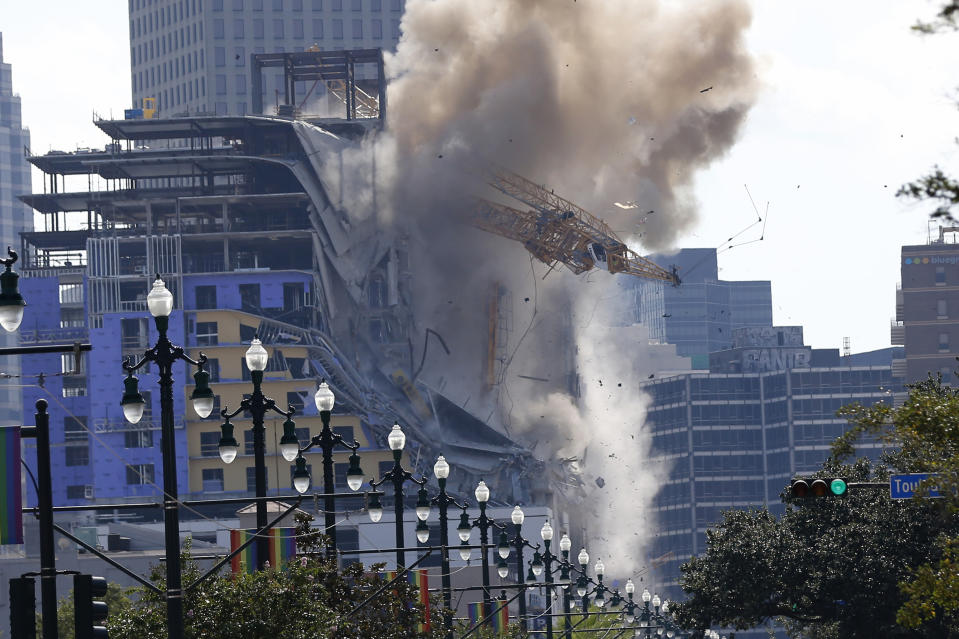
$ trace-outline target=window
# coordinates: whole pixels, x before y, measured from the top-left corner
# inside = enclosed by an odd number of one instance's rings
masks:
[[[243,19],[234,19],[234,38],[241,39],[245,37],[245,25]]]
[[[88,440],[87,421],[86,416],[66,416],[64,419],[64,438],[66,442],[77,441],[85,442]]]
[[[216,286],[212,285],[204,285],[202,286],[196,286],[195,293],[196,309],[217,309],[217,301]]]
[[[297,439],[301,446],[305,444],[305,443],[309,443],[311,439],[310,430],[308,427],[298,427],[294,429]]]
[[[224,473],[222,468],[204,468],[202,471],[202,488],[203,492],[224,492]]]
[[[244,445],[244,449],[243,454],[248,455],[254,455],[254,435],[251,429],[248,429],[243,432]]]
[[[391,22],[391,37],[394,39],[400,39],[400,24],[399,20],[393,19]]]
[[[66,489],[66,493],[67,499],[82,499],[86,498],[86,495],[88,486],[84,485],[68,485]]]
[[[323,20],[319,18],[314,18],[312,21],[312,27],[313,35],[314,39],[320,40],[324,37]]]
[[[239,288],[242,310],[260,310],[260,284],[241,284]]]
[[[383,38],[382,31],[382,20],[378,19],[372,19],[371,22],[371,30],[372,32],[371,37],[378,40]]]
[[[315,11],[322,11],[323,9],[323,0],[312,0],[312,10]]]
[[[293,407],[296,411],[297,414],[303,414],[305,405],[305,400],[304,395],[297,391],[289,391],[287,394],[287,405]]]
[[[382,479],[387,473],[391,471],[394,465],[394,461],[379,461],[378,464],[378,479]]]
[[[292,0],[292,10],[296,12],[302,12],[303,10],[303,0]]]
[[[233,10],[238,12],[242,12],[244,9],[244,0],[233,0]]]
[[[352,39],[362,39],[363,35],[362,20],[360,19],[352,19]]]
[[[224,23],[223,19],[218,18],[213,20],[213,25],[214,39],[221,39],[225,38]]]
[[[235,77],[235,91],[236,95],[246,95],[246,76],[243,74],[237,74]]]
[[[127,465],[126,470],[126,485],[145,485],[154,483],[155,477],[154,468],[154,464],[137,464],[133,465]]]
[[[343,19],[332,19],[332,29],[333,31],[332,36],[334,40],[343,40]]]
[[[214,112],[218,115],[228,115],[229,111],[227,102],[223,101],[216,101],[214,104]]]
[[[256,468],[251,466],[246,468],[247,491],[250,492],[255,493],[256,489]],[[268,491],[269,489],[269,477],[267,474],[264,488]]]
[[[74,284],[59,284],[59,302],[62,304],[83,304],[83,283],[76,283]]]
[[[214,62],[216,67],[221,67],[225,66],[226,62],[225,63],[226,58],[225,49],[224,47],[214,47]]]
[[[292,23],[293,33],[293,37],[299,39],[304,38],[304,29],[303,20],[299,19],[295,19]]]
[[[402,3],[403,5],[402,0],[391,0],[391,10],[396,12],[401,11],[402,11],[403,8]]]
[[[85,466],[89,465],[89,449],[88,445],[77,446],[75,445],[69,445],[65,447],[65,466]]]
[[[952,378],[952,369],[949,367],[942,367],[940,370],[941,379],[943,384],[951,384]]]
[[[218,344],[218,326],[217,322],[196,322],[196,342],[197,346],[209,346]]]
[[[370,7],[372,12],[380,12],[382,9],[382,0],[370,0]]]
[[[264,39],[264,21],[261,19],[253,19],[253,30],[255,39]]]
[[[124,448],[153,448],[153,436],[152,431],[142,430],[137,431],[126,431],[124,434]]]
[[[332,427],[333,433],[340,435],[345,442],[352,443],[354,440],[354,428],[351,426],[337,426]]]
[[[283,311],[290,311],[297,310],[304,306],[305,302],[304,297],[304,284],[297,282],[287,282],[283,284]]]
[[[945,319],[948,317],[947,310],[947,301],[944,299],[938,299],[937,302],[937,319]]]
[[[273,10],[279,12],[283,11],[283,0],[273,0],[272,4],[273,8]]]
[[[362,0],[351,0],[351,7],[352,11],[356,11],[357,12],[362,11]]]
[[[253,0],[253,11],[260,12],[264,11],[263,10],[263,0]]]
[[[215,89],[217,95],[226,95],[227,89],[226,76],[222,74],[218,74],[215,78]]]
[[[285,37],[284,28],[284,19],[273,19],[273,37],[276,39],[281,39]]]
[[[220,371],[219,362],[217,358],[208,358],[206,365],[206,369],[210,374],[210,382],[220,382]]]
[[[240,67],[244,67],[246,58],[245,53],[245,47],[236,47],[234,54],[234,62],[235,66]]]
[[[331,0],[331,9],[334,11],[342,11],[342,0]]]
[[[63,378],[62,397],[78,397],[87,395],[86,380],[84,377],[76,376],[64,376]]]
[[[219,431],[200,432],[200,457],[219,457],[219,452],[218,447],[221,434]]]
[[[941,266],[937,266],[935,272],[935,283],[937,286],[946,285],[946,280],[945,267]]]
[[[939,333],[938,348],[940,352],[948,352],[950,347],[949,342],[949,333]]]

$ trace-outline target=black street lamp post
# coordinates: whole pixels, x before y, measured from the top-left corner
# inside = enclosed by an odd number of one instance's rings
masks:
[[[439,486],[439,494],[430,501],[438,506],[439,514],[441,557],[442,584],[444,604],[448,610],[452,610],[452,599],[451,572],[449,560],[448,507],[452,505],[465,510],[466,506],[458,504],[446,491],[446,486],[450,471],[450,466],[443,455],[439,455],[434,465],[433,470]],[[460,539],[464,544],[469,540],[470,530],[467,519],[466,534],[466,539]],[[451,627],[451,618],[447,623],[447,629]]]
[[[394,492],[394,500],[397,572],[405,568],[405,559],[403,521],[403,510],[404,506],[403,487],[406,482],[410,481],[422,487],[426,482],[425,478],[417,479],[408,471],[403,468],[401,463],[403,450],[405,446],[406,437],[398,424],[394,425],[387,439],[394,458],[394,464],[391,470],[384,474],[379,481],[370,480],[370,486],[375,489],[388,481],[393,482]],[[429,515],[428,501],[425,516],[419,516],[422,512],[418,506],[417,516],[422,523]],[[373,501],[371,501],[369,510],[373,510]],[[379,504],[378,498],[374,495],[373,499]]]
[[[566,639],[571,639],[572,634],[570,590],[571,586],[569,554],[571,549],[571,540],[568,534],[564,533],[561,538],[559,544],[562,556],[559,581],[562,585],[564,622],[564,634]]]
[[[301,494],[306,492],[310,485],[310,478],[303,455],[317,445],[322,449],[323,463],[324,519],[325,533],[329,540],[329,550],[336,550],[335,507],[335,496],[333,452],[336,446],[340,446],[351,451],[346,479],[349,488],[354,491],[359,490],[363,482],[363,472],[359,465],[360,459],[356,452],[360,445],[358,441],[348,442],[330,428],[331,414],[336,398],[324,379],[313,396],[323,424],[321,433],[312,437],[308,445],[301,450],[292,423],[288,428],[284,425],[284,434],[280,442],[281,453],[285,459],[296,463],[293,476],[294,488]]]
[[[124,361],[123,368],[129,373],[124,382],[125,392],[121,402],[125,418],[132,423],[137,423],[143,415],[145,402],[138,390],[138,379],[132,374],[149,362],[155,363],[159,370],[161,414],[161,450],[163,470],[163,497],[166,565],[166,586],[167,618],[169,639],[183,639],[183,593],[181,579],[178,509],[179,508],[174,431],[173,383],[172,366],[178,359],[199,367],[194,376],[196,386],[191,397],[196,414],[202,418],[209,416],[213,407],[213,394],[208,385],[209,375],[203,368],[207,358],[201,352],[199,360],[194,360],[185,354],[183,348],[172,344],[167,337],[170,314],[173,308],[173,297],[158,275],[147,298],[147,306],[154,319],[159,336],[156,345],[145,352],[141,360],[133,364]]]
[[[517,582],[519,586],[520,593],[518,599],[518,607],[520,627],[523,631],[527,630],[527,626],[526,589],[524,577],[524,561],[523,554],[524,546],[530,545],[528,541],[522,537],[522,525],[525,519],[525,515],[520,506],[516,505],[511,514],[511,520],[515,527],[515,535],[513,542],[516,553],[516,566]]]
[[[490,496],[490,489],[482,479],[474,492],[480,511],[478,518],[473,521],[472,525],[479,528],[480,532],[481,558],[484,608],[489,611],[492,602],[490,594],[489,555],[489,529],[493,527],[502,530],[506,527],[497,523],[485,513]],[[509,546],[507,544],[506,549],[508,557]]]
[[[247,398],[242,399],[237,409],[231,413],[226,405],[220,413],[225,420],[221,427],[222,434],[219,446],[219,454],[224,463],[230,464],[237,456],[238,446],[233,433],[233,426],[230,420],[246,410],[251,414],[253,423],[252,427],[255,475],[256,511],[256,525],[258,530],[265,528],[268,522],[266,495],[265,431],[264,418],[269,410],[286,418],[283,428],[296,429],[292,417],[296,409],[290,405],[287,412],[278,408],[274,399],[265,396],[262,391],[263,376],[269,360],[268,353],[255,335],[245,357],[253,385],[253,393]],[[257,565],[254,569],[259,570],[267,559],[269,552],[269,539],[261,534],[256,541]]]

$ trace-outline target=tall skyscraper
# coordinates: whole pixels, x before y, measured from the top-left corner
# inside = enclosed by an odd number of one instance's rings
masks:
[[[955,241],[959,227],[941,227],[938,238],[925,245],[903,246],[901,250],[901,284],[896,295],[896,317],[891,326],[891,344],[905,346],[905,358],[893,361],[894,369],[909,382],[923,381],[929,374],[941,374],[945,383],[954,384],[957,365],[956,358],[959,354],[959,245]]]
[[[24,150],[30,146],[30,133],[22,126],[20,96],[13,93],[12,66],[3,61],[3,41],[0,33],[0,250],[6,258],[5,250],[8,245],[18,250],[20,243],[19,232],[33,229],[33,213],[30,208],[18,200],[17,196],[27,193],[31,190],[30,167],[26,160]],[[20,393],[11,389],[0,389],[0,423],[20,423]],[[11,374],[19,374],[19,365],[16,358],[0,358],[0,371]],[[11,346],[16,344],[17,337],[0,330],[0,346]]]
[[[652,559],[658,558],[659,571],[653,578],[670,599],[684,597],[678,585],[679,565],[706,551],[706,530],[721,521],[723,510],[766,506],[776,515],[785,510],[779,496],[793,475],[815,472],[829,455],[831,443],[847,429],[847,421],[835,414],[840,407],[857,402],[866,406],[882,401],[891,402],[903,384],[891,374],[892,349],[840,359],[838,349],[813,349],[803,344],[802,327],[741,328],[733,332],[734,348],[710,354],[710,371],[664,375],[642,386],[652,399],[646,424],[653,437],[652,458],[664,464],[668,475],[654,501],[658,533],[652,545]],[[858,448],[858,453],[875,459],[881,450],[880,442],[866,439]]]
[[[141,108],[144,98],[155,98],[158,110],[167,116],[180,113],[215,113],[219,115],[243,115],[250,112],[252,102],[250,74],[251,54],[295,52],[315,47],[322,51],[371,48],[394,49],[399,39],[401,18],[406,0],[130,0],[131,75],[134,105]],[[282,69],[271,69],[264,76],[262,102],[270,113],[276,95],[284,95]],[[297,103],[328,97],[326,86],[321,82],[313,86],[297,86]]]

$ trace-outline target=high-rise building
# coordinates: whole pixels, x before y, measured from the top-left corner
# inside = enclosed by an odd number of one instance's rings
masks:
[[[691,358],[693,369],[708,369],[710,353],[731,348],[733,344],[733,332],[741,327],[772,327],[771,285],[769,281],[727,281],[718,279],[717,249],[709,248],[683,249],[672,255],[651,256],[655,262],[662,265],[676,265],[683,284],[676,287],[659,282],[640,281],[636,278],[629,278],[621,284],[631,298],[632,311],[625,323],[638,321],[649,327],[651,339],[676,345],[676,354]]]
[[[406,0],[129,0],[131,76],[134,107],[142,107],[144,98],[156,98],[155,106],[161,114],[208,113],[239,115],[250,113],[253,100],[250,71],[251,54],[300,52],[312,48],[322,51],[380,48],[386,50],[394,49],[400,36],[400,21]],[[283,100],[284,88],[282,70],[269,69],[265,76],[259,101],[268,107]],[[321,102],[329,96],[326,84],[320,83],[300,83],[295,90],[296,103],[317,99]],[[356,78],[361,83],[372,78],[361,70]]]
[[[653,438],[652,456],[668,469],[667,477],[653,503],[660,531],[652,543],[651,557],[662,559],[657,579],[670,598],[683,598],[677,583],[680,565],[694,555],[705,552],[705,530],[719,522],[723,510],[765,506],[778,515],[784,509],[779,497],[793,475],[817,471],[829,454],[830,444],[847,429],[847,422],[835,414],[840,407],[856,402],[866,406],[882,401],[890,401],[903,384],[892,376],[891,351],[866,354],[864,361],[886,360],[880,365],[860,365],[860,357],[841,362],[837,349],[813,349],[803,344],[801,327],[776,327],[759,329],[745,328],[733,331],[734,348],[710,354],[710,371],[666,375],[642,385],[652,399],[646,422]],[[869,439],[859,447],[858,453],[876,458],[881,444]]]
[[[6,258],[6,247],[19,248],[19,232],[33,229],[33,211],[19,200],[18,196],[31,191],[30,166],[25,159],[26,151],[30,145],[30,133],[22,124],[20,96],[13,93],[12,65],[3,61],[3,41],[0,33],[0,253]],[[18,391],[9,387],[0,389],[0,424],[20,423],[20,397]],[[19,374],[19,364],[16,357],[0,358],[0,370],[11,375]],[[17,337],[0,330],[0,346],[14,346],[17,341]]]
[[[218,406],[235,408],[252,387],[243,354],[255,334],[271,352],[263,390],[281,406],[295,405],[301,445],[320,428],[311,395],[319,378],[325,378],[338,396],[333,425],[360,442],[363,468],[368,476],[380,475],[390,459],[384,436],[395,421],[402,422],[418,475],[430,468],[440,446],[449,463],[464,470],[455,484],[466,492],[473,480],[483,476],[500,500],[530,503],[530,482],[520,474],[531,454],[438,392],[415,383],[410,368],[412,272],[405,239],[354,222],[376,216],[377,201],[349,198],[349,188],[364,188],[372,166],[342,167],[338,154],[380,127],[377,118],[330,119],[204,115],[96,121],[110,142],[104,150],[30,156],[30,162],[52,178],[43,184],[102,184],[97,191],[59,189],[22,198],[48,219],[47,231],[24,234],[21,289],[29,304],[20,333],[34,342],[88,341],[94,346],[77,367],[72,356],[39,355],[24,361],[24,373],[36,377],[44,372],[43,387],[24,388],[26,405],[43,396],[50,402],[56,504],[72,504],[157,494],[162,466],[159,448],[160,408],[155,365],[138,371],[148,408],[137,425],[125,422],[120,404],[123,360],[141,355],[158,338],[145,299],[155,273],[161,273],[175,300],[168,336],[192,357],[206,353]],[[193,370],[180,363],[173,368],[178,483],[183,494],[250,490],[249,417],[236,418],[236,438],[245,445],[236,461],[225,467],[216,454],[220,419],[199,420],[189,406]],[[267,422],[269,491],[291,489],[290,464],[275,457],[282,419]],[[317,52],[290,55],[289,66],[312,65],[319,59],[343,74],[344,56]],[[68,217],[81,212],[87,220],[81,228],[68,229]],[[346,452],[338,452],[336,472],[343,475]],[[320,462],[312,452],[308,461],[318,470]],[[142,140],[161,142],[145,149]]]
[[[901,283],[896,292],[896,317],[891,326],[891,343],[905,346],[905,357],[893,361],[894,369],[910,383],[926,379],[928,375],[941,374],[944,382],[954,384],[957,365],[956,358],[959,354],[959,244],[954,243],[958,227],[941,227],[937,238],[924,245],[903,246],[901,250]]]

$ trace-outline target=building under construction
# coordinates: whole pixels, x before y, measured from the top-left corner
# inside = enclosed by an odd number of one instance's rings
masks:
[[[24,375],[40,378],[43,387],[24,390],[24,406],[51,395],[51,438],[55,448],[55,503],[73,504],[153,494],[159,481],[159,393],[148,396],[147,413],[135,426],[124,422],[120,402],[123,359],[139,354],[156,339],[145,297],[157,272],[176,298],[169,336],[195,357],[202,351],[208,356],[217,405],[212,418],[201,422],[187,407],[191,379],[185,366],[174,370],[179,484],[190,492],[253,491],[252,455],[227,468],[217,458],[219,407],[235,406],[251,386],[243,355],[254,334],[272,349],[263,389],[269,396],[297,407],[301,443],[320,430],[311,395],[319,378],[327,379],[337,397],[333,424],[361,442],[366,475],[381,475],[378,463],[390,463],[384,437],[395,420],[410,434],[409,460],[417,474],[426,472],[440,450],[456,470],[451,489],[467,493],[482,476],[498,503],[543,503],[525,477],[535,463],[527,451],[436,391],[417,384],[413,358],[412,309],[414,285],[404,233],[376,227],[375,159],[358,166],[353,155],[362,140],[380,130],[386,101],[380,50],[253,55],[254,81],[263,67],[282,67],[290,94],[276,115],[152,117],[140,109],[122,120],[98,119],[93,123],[110,139],[103,149],[28,156],[29,161],[44,173],[44,192],[21,198],[45,217],[44,229],[22,234],[21,288],[29,303],[21,331],[24,342],[91,341],[93,350],[78,369],[70,358],[38,357],[24,363]],[[343,117],[312,118],[296,112],[294,84],[317,84],[342,101]],[[275,446],[279,424],[267,424],[270,493],[289,491],[290,475]],[[337,479],[345,480],[345,458],[337,458]],[[153,381],[147,369],[140,387],[149,391]],[[364,83],[355,81],[358,66],[366,66]],[[238,421],[236,430],[249,436],[248,424]],[[356,191],[373,193],[358,205]],[[252,439],[241,452],[252,453]]]

